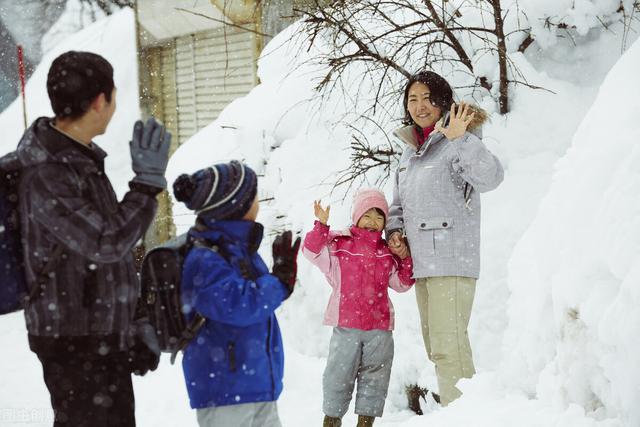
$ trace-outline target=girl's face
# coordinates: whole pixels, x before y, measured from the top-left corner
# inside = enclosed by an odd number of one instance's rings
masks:
[[[428,86],[420,82],[413,83],[409,89],[407,101],[407,109],[413,121],[422,128],[426,128],[434,125],[441,118],[442,114],[441,110],[437,107],[431,104],[430,99],[431,94]]]
[[[383,230],[385,223],[385,219],[384,215],[380,214],[375,208],[371,208],[363,214],[356,225],[357,227],[371,231],[376,231],[378,232]]]

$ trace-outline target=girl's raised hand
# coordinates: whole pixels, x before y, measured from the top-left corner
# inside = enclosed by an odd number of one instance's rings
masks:
[[[320,200],[316,200],[315,202],[314,200],[314,214],[320,223],[327,225],[328,220],[330,212],[330,208],[329,204],[324,210],[320,204]]]
[[[462,136],[463,136],[474,117],[475,113],[468,113],[468,104],[461,102],[456,109],[456,104],[452,104],[449,117],[449,126],[446,128],[443,127],[443,122],[441,121],[436,124],[435,130],[442,133],[450,141]]]

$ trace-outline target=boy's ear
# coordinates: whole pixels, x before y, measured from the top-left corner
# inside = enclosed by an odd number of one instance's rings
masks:
[[[101,93],[95,97],[91,102],[90,106],[90,110],[93,110],[97,112],[101,112],[106,106],[108,103],[106,99],[106,95],[103,93]]]

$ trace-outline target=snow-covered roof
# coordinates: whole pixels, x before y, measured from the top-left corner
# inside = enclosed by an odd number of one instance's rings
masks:
[[[143,45],[152,45],[166,40],[184,35],[217,28],[223,26],[223,22],[227,21],[223,13],[209,0],[174,0],[168,1],[138,0],[138,17],[139,23],[146,34],[141,39]]]

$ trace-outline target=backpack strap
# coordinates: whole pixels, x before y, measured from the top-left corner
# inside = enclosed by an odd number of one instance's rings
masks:
[[[224,241],[220,240],[216,242],[202,238],[192,238],[188,247],[186,248],[185,255],[191,248],[196,247],[205,248],[213,250],[229,263],[231,260],[231,255],[226,251]],[[245,258],[237,260],[239,269],[242,277],[248,280],[255,280],[257,277],[249,261]]]
[[[197,312],[192,320],[182,333],[180,340],[171,354],[170,363],[173,365],[177,356],[180,351],[183,351],[204,325],[206,322],[206,318],[202,315]]]
[[[206,318],[201,314],[196,312],[193,318],[182,333],[180,340],[171,354],[170,362],[173,366],[178,353],[186,348],[206,322]],[[183,250],[184,260],[192,248],[197,247],[213,249],[220,253],[220,245],[216,242],[205,239],[189,236]],[[229,260],[222,252],[221,254],[225,260]]]

